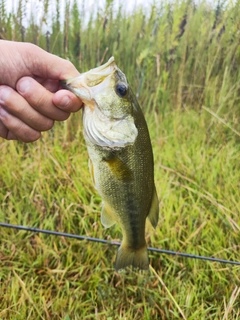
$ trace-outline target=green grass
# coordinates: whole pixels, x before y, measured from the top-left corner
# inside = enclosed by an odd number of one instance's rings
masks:
[[[180,319],[181,317],[173,301],[153,272],[124,271],[118,274],[113,270],[116,248],[93,243],[6,229],[1,229],[1,278],[0,318],[9,319],[99,319]],[[155,169],[156,185],[161,201],[161,212],[159,224],[156,230],[149,229],[147,236],[149,246],[240,261],[239,228],[240,223],[239,210],[239,168],[239,143],[232,132],[222,132],[217,141],[214,137],[216,130],[225,131],[214,122],[214,129],[209,133],[206,128],[209,121],[207,112],[200,114],[195,111],[188,110],[183,112],[170,112],[163,118],[152,115],[147,116],[151,132],[156,164]],[[105,230],[100,223],[100,199],[93,189],[87,167],[87,155],[80,130],[75,131],[70,124],[75,119],[71,119],[68,123],[55,125],[53,140],[52,133],[45,133],[42,140],[30,145],[26,145],[14,142],[1,142],[1,202],[0,213],[1,221],[108,239],[121,240],[121,235],[118,226]],[[239,267],[156,254],[150,254],[151,263],[171,293],[187,319],[223,319],[226,313],[226,319],[239,319],[239,313]],[[234,301],[234,294],[238,296]]]
[[[152,7],[152,14],[148,20],[141,10],[135,10],[131,17],[121,14],[114,16],[109,6],[100,12],[95,23],[89,23],[88,30],[81,27],[79,49],[73,45],[77,38],[76,25],[78,14],[74,8],[75,20],[69,23],[69,49],[62,46],[66,28],[60,33],[55,24],[50,41],[51,51],[71,59],[81,71],[97,66],[106,52],[104,61],[113,54],[139,96],[139,101],[146,115],[152,141],[155,159],[155,181],[160,200],[160,218],[156,231],[149,227],[146,237],[149,246],[232,260],[240,261],[240,200],[239,75],[239,42],[235,34],[238,29],[239,4],[220,8],[218,13],[203,1],[195,10],[191,3],[175,1],[174,6],[162,5],[162,15],[158,15],[160,3]],[[115,272],[113,266],[116,254],[116,247],[59,237],[1,228],[0,249],[0,319],[93,319],[102,320],[129,319],[186,319],[190,320],[209,319],[236,320],[240,318],[240,267],[155,253],[150,253],[150,263],[152,267],[148,273],[131,270]],[[88,170],[87,153],[82,135],[81,111],[63,123],[58,123],[37,142],[30,144],[0,140],[0,221],[106,239],[121,240],[121,229],[117,226],[105,230],[100,221],[101,200],[93,187]],[[7,26],[0,31],[5,38],[20,40],[18,20],[2,14],[2,20]],[[45,39],[40,27],[27,29],[24,40],[37,42],[31,33],[34,29],[39,36],[38,44],[45,48]],[[181,22],[187,11],[188,21],[182,36],[178,37]],[[102,26],[105,14],[109,17],[105,30]],[[219,32],[224,24],[226,32],[219,36]],[[217,16],[216,29],[211,29]],[[54,41],[54,32],[60,35]],[[154,26],[155,34],[151,35]]]

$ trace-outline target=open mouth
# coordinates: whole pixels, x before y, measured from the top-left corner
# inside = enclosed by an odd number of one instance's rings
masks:
[[[61,80],[60,82],[63,88],[68,89],[80,98],[86,104],[93,102],[93,98],[96,91],[100,91],[103,84],[105,80],[113,74],[116,70],[116,65],[113,56],[108,61],[108,62],[87,72],[82,74],[78,77],[72,79],[66,80]]]

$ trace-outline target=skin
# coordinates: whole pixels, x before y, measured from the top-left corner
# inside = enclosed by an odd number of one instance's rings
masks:
[[[25,142],[32,142],[40,138],[42,132],[52,128],[55,120],[60,121],[64,121],[69,117],[70,113],[78,111],[82,105],[82,101],[71,92],[62,88],[58,81],[79,76],[79,73],[71,62],[46,52],[37,46],[30,43],[23,43],[10,41],[0,40],[0,137],[10,140],[19,140]]]

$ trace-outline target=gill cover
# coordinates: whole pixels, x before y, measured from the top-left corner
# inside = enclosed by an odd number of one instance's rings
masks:
[[[117,148],[125,147],[125,146],[133,144],[137,136],[138,131],[134,123],[133,117],[129,116],[125,118],[121,119],[111,120],[107,117],[102,114],[96,106],[93,111],[89,108],[85,108],[83,115],[83,124],[85,137],[94,144],[102,147]]]

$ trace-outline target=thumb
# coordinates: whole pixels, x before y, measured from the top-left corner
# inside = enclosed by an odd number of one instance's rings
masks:
[[[67,60],[61,58],[53,54],[51,54],[37,46],[33,44],[29,43],[19,43],[19,50],[22,55],[25,64],[30,74],[38,76],[47,79],[65,80],[71,78],[76,77],[80,74],[71,62]],[[26,49],[28,53],[26,56]]]

